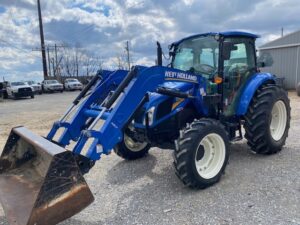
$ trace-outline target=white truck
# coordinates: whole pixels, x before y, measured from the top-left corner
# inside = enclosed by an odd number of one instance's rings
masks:
[[[41,84],[34,81],[26,81],[27,84],[31,87],[32,87],[34,93],[36,94],[39,93],[37,94],[42,94],[42,88]]]
[[[7,98],[8,97],[10,97],[15,99],[25,97],[29,97],[34,98],[34,93],[32,87],[30,87],[27,83],[23,82],[7,82],[6,87]]]
[[[64,87],[62,86],[64,85],[60,83],[56,80],[44,80],[42,83],[42,90],[45,92],[63,92]]]
[[[77,80],[79,79],[69,78],[65,80],[64,84],[65,90],[70,90],[68,91],[75,90],[81,90],[83,89],[83,85],[82,83]]]

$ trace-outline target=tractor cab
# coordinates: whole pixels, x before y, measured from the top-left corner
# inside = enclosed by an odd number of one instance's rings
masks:
[[[223,101],[222,108],[225,115],[228,116],[234,115],[236,104],[240,93],[248,78],[257,72],[256,58],[255,41],[258,36],[249,33],[241,32],[225,32],[221,33],[209,33],[191,36],[174,43],[170,47],[170,56],[172,56],[171,67],[193,73],[205,77],[207,80],[206,86],[208,94],[221,94]]]

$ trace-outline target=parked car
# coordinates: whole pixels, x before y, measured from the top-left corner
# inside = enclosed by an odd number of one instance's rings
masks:
[[[29,97],[34,98],[34,93],[32,87],[31,87],[25,82],[7,82],[6,86],[6,90],[7,96],[15,99],[23,97]]]
[[[42,90],[45,92],[54,92],[56,91],[63,92],[64,86],[63,88],[63,84],[60,83],[56,80],[44,80],[42,83]]]
[[[64,85],[65,90],[81,90],[83,89],[83,85],[82,83],[77,80],[79,79],[69,78],[65,80]]]
[[[2,82],[0,82],[0,99],[4,98],[4,90],[5,92],[4,87],[4,83]]]
[[[27,84],[32,87],[35,94],[39,93],[37,94],[42,94],[42,85],[34,81],[26,81]]]
[[[0,82],[0,92],[2,92],[2,97],[3,99],[7,99],[8,97],[6,87],[8,82],[6,81],[2,81],[4,82]]]

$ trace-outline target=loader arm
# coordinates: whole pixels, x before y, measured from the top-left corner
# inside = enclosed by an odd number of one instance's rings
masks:
[[[153,92],[157,91],[157,88],[166,81],[181,81],[193,83],[195,85],[200,86],[202,77],[175,69],[166,67],[156,66],[148,68],[139,66],[137,66],[127,75],[115,91],[115,93],[107,99],[107,104],[103,104],[96,110],[87,110],[83,114],[91,116],[95,117],[93,124],[87,129],[82,131],[79,139],[73,150],[76,155],[82,154],[82,151],[89,138],[94,139],[92,143],[88,148],[88,150],[85,156],[92,161],[99,160],[102,154],[109,154],[116,144],[120,142],[123,138],[123,130],[127,127],[128,123],[141,104],[145,102],[148,92]],[[94,129],[96,124],[101,120],[102,124],[100,128]]]
[[[52,140],[56,134],[59,128],[64,128],[64,132],[58,139],[58,144],[63,147],[70,144],[70,141],[77,141],[79,137],[81,132],[84,128],[90,118],[91,117],[86,116],[85,111],[89,110],[103,101],[109,93],[111,91],[115,89],[119,85],[129,71],[123,70],[119,70],[114,72],[108,71],[103,71],[99,74],[97,74],[98,78],[94,87],[93,89],[88,91],[92,92],[88,96],[88,97],[82,100],[78,106],[75,113],[72,118],[68,121],[66,121],[66,118],[75,107],[76,99],[75,99],[71,108],[67,110],[66,114],[58,121],[54,123],[52,128],[47,137],[48,140]]]

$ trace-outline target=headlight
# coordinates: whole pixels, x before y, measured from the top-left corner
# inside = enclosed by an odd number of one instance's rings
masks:
[[[147,112],[148,116],[149,124],[150,127],[152,125],[154,121],[154,117],[155,107],[154,106],[150,108]],[[146,117],[143,122],[143,125],[147,126],[146,125]]]

